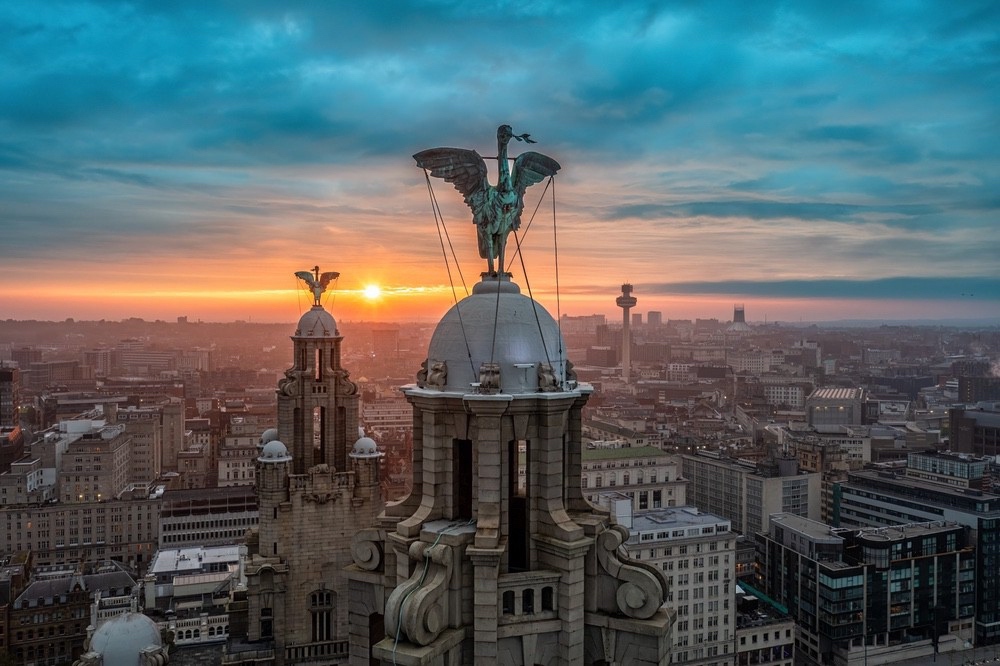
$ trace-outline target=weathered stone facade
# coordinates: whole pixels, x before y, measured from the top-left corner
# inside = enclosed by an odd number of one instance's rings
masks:
[[[302,317],[293,339],[294,363],[278,387],[278,428],[264,433],[256,474],[260,517],[258,531],[249,538],[246,563],[246,599],[233,604],[233,610],[246,608],[246,639],[230,642],[224,664],[332,664],[346,661],[348,616],[346,568],[352,562],[351,539],[361,528],[371,525],[382,508],[378,483],[378,454],[371,439],[358,439],[358,390],[340,364],[340,337],[333,319],[318,303]],[[242,626],[242,618],[234,618],[233,627]]]
[[[405,500],[388,505],[373,527],[356,534],[353,566],[349,568],[351,664],[668,664],[674,612],[663,608],[668,585],[660,569],[628,559],[621,546],[628,537],[626,528],[614,524],[608,513],[588,503],[581,492],[581,411],[592,389],[577,382],[565,357],[559,329],[550,315],[503,276],[484,274],[483,281],[445,316],[432,338],[427,361],[416,382],[402,390],[414,409],[413,491]]]

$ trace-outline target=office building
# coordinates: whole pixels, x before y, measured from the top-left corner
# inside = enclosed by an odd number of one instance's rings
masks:
[[[673,507],[633,513],[629,523],[630,536],[625,545],[630,556],[662,570],[666,576],[670,590],[666,604],[677,612],[677,621],[674,627],[672,664],[726,666],[736,663],[736,652],[733,647],[736,629],[735,576],[735,546],[737,535],[731,531],[730,521],[688,506]]]
[[[640,511],[686,505],[686,480],[679,475],[677,459],[658,448],[650,446],[598,447],[583,449],[581,482],[584,495],[592,502],[597,504],[597,494],[608,491],[615,491],[624,494],[631,502],[633,511]]]
[[[949,456],[948,465],[941,465],[941,453],[910,453],[913,466],[912,476],[909,467],[901,474],[891,470],[872,470],[849,472],[847,480],[834,485],[834,525],[845,527],[872,527],[931,521],[949,521],[970,529],[970,546],[974,549],[975,615],[974,642],[979,645],[1000,643],[1000,576],[995,575],[1000,562],[1000,495],[958,485],[976,474],[981,462],[972,457]],[[925,468],[933,468],[936,476],[945,471],[956,477],[955,483],[937,481],[926,474]]]
[[[787,609],[799,627],[797,649],[804,662],[847,666],[867,660],[883,664],[910,658],[930,659],[939,651],[958,650],[973,637],[975,556],[967,527],[948,522],[915,523],[882,528],[838,529],[793,514],[773,514],[768,531],[757,534],[759,589]]]
[[[727,458],[715,452],[700,451],[696,455],[681,455],[683,477],[688,480],[687,493],[688,503],[702,510],[731,520],[735,531],[750,536],[759,531],[766,530],[769,515],[780,511],[818,520],[821,514],[821,473],[802,473],[795,458],[784,458],[764,464],[752,464]]]

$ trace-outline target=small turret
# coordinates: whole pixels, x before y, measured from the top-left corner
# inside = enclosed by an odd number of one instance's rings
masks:
[[[355,474],[354,489],[354,497],[359,500],[369,500],[377,495],[380,480],[379,469],[380,460],[384,457],[383,453],[379,452],[375,441],[368,437],[361,437],[356,442],[349,456],[352,461],[352,468]]]

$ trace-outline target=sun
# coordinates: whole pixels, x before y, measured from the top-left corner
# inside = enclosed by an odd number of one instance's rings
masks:
[[[382,293],[381,288],[377,285],[367,285],[363,290],[363,294],[366,299],[371,300],[376,300],[380,297]]]

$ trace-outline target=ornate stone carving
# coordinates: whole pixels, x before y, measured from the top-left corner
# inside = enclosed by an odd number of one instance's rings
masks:
[[[420,388],[432,388],[443,389],[447,384],[447,378],[448,370],[446,361],[433,361],[430,359],[425,359],[421,365],[421,369],[417,374],[417,383]]]
[[[605,612],[619,613],[634,619],[650,619],[666,600],[668,586],[665,578],[661,571],[655,567],[620,556],[620,548],[628,537],[627,529],[616,524],[598,535],[596,547],[597,558],[600,565],[599,576],[612,578],[613,585],[601,587],[614,589],[614,603],[604,595],[599,595],[598,603],[599,609]]]
[[[551,364],[545,363],[538,363],[538,387],[541,392],[552,392],[559,391],[560,387],[554,370]]]
[[[342,491],[333,492],[329,491],[325,492],[316,492],[306,493],[302,496],[304,501],[320,504],[325,504],[330,501],[335,501],[341,498]]]
[[[499,392],[501,387],[500,365],[497,363],[484,362],[480,365],[479,374],[479,391],[486,394]]]
[[[351,546],[352,561],[360,568],[369,571],[381,571],[383,564],[383,552],[385,536],[384,531],[370,528],[361,530],[355,534]]]
[[[578,378],[573,365],[571,361],[567,360],[565,362],[565,375],[567,381],[576,382]]]
[[[357,384],[350,380],[349,379],[349,373],[344,370],[337,371],[336,380],[337,390],[339,395],[344,396],[354,395],[357,394],[358,390]]]
[[[388,636],[404,635],[409,642],[423,646],[432,643],[447,626],[449,613],[447,591],[453,565],[454,549],[446,544],[430,545],[419,540],[411,545],[408,552],[409,558],[418,562],[412,575],[392,592],[386,604],[385,625]]]

